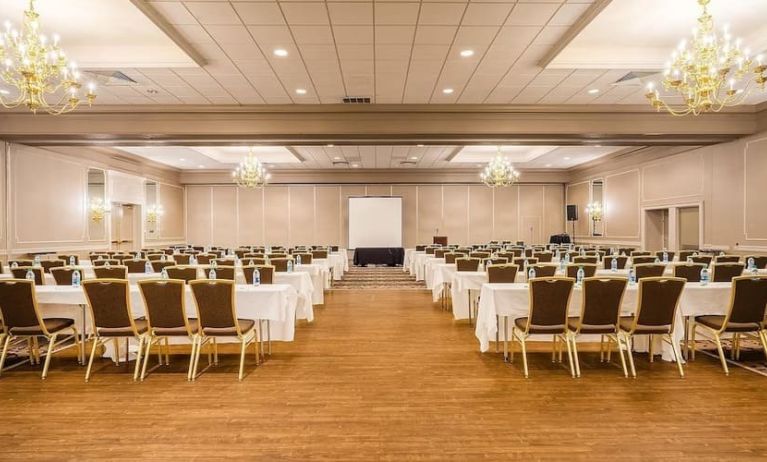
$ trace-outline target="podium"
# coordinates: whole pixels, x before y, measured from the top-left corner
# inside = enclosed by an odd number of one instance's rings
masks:
[[[447,236],[433,236],[433,244],[435,244],[444,246],[448,245],[448,240]]]

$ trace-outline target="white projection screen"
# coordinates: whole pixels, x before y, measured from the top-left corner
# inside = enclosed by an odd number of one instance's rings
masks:
[[[398,248],[402,247],[402,197],[349,197],[348,210],[349,225],[348,232],[350,249],[377,247],[393,247]]]

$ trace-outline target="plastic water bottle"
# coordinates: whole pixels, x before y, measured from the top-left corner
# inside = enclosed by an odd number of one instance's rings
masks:
[[[566,264],[569,264],[570,262],[570,256],[568,252],[566,255],[565,253],[565,257],[564,260]]]
[[[577,285],[581,285],[583,280],[585,277],[585,272],[583,268],[584,267],[579,267],[579,268],[576,274],[576,283]]]
[[[293,262],[292,260],[288,260],[287,265],[287,272],[292,273],[293,271]]]
[[[74,270],[72,274],[72,284],[71,284],[73,288],[79,288],[81,285],[81,278],[80,271],[78,270]]]
[[[148,260],[145,264],[145,273],[149,274],[154,272],[153,268],[150,262]]]
[[[559,249],[557,249],[554,258],[556,260],[561,261],[561,254]]]
[[[14,269],[17,268],[18,268],[18,263],[14,261],[14,262],[11,263],[10,267]]]
[[[567,258],[565,255],[565,258],[561,258],[560,261],[560,269],[563,273],[565,271],[567,263]]]
[[[687,256],[686,261],[689,264],[693,263],[693,257],[691,256]]]
[[[662,255],[663,261],[663,263],[668,263],[669,261],[669,255],[667,251],[664,251]]]
[[[108,261],[107,260],[104,266],[106,268],[111,268],[111,263]]]
[[[255,287],[259,286],[261,282],[260,271],[258,268],[255,268],[253,274],[253,284],[251,284]]]
[[[532,267],[531,266],[528,272],[528,281],[533,279],[536,278],[536,272],[534,268]]]
[[[169,279],[169,276],[166,268],[163,268],[161,272],[161,278],[164,279]]]
[[[211,280],[215,280],[216,278],[216,272],[214,268],[211,268],[209,272],[208,277]]]
[[[212,269],[216,269],[218,266],[218,264],[216,260],[215,259],[210,262],[210,266]]]
[[[70,256],[69,259],[69,265],[71,266],[75,266],[76,264],[76,260],[75,256]]]
[[[635,271],[633,267],[632,266],[629,270],[629,284],[633,285],[636,284],[636,275]]]
[[[754,273],[756,273],[758,272],[758,268],[756,266],[755,261],[753,257],[750,257],[747,262],[747,268]]]
[[[141,258],[139,258],[139,254],[138,252],[133,255],[133,261],[137,261]]]
[[[167,261],[167,256],[166,254],[162,254],[161,258],[161,262],[162,260],[163,262]]]
[[[35,275],[32,269],[28,269],[25,276],[25,279],[35,281]]]
[[[701,285],[705,286],[708,284],[709,280],[709,272],[708,267],[704,267],[701,271],[700,275],[700,279]]]
[[[302,263],[302,258],[300,254],[299,253],[296,257],[296,263],[297,265],[301,265]]]
[[[36,267],[40,267],[41,263],[41,259],[39,255],[36,255],[34,258],[33,266]]]
[[[613,257],[611,261],[611,271],[613,272],[617,272],[618,268],[618,263],[617,258]]]
[[[190,257],[189,262],[190,265],[196,265],[198,264],[196,256],[193,253]]]

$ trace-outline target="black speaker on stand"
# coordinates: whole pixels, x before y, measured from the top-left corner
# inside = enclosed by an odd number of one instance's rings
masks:
[[[571,222],[572,230],[572,237],[571,241],[574,245],[575,241],[575,222],[578,221],[578,212],[577,205],[571,205],[566,205],[566,209],[567,221]]]

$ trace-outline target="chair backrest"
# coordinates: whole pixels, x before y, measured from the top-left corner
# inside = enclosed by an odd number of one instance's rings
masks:
[[[608,326],[616,331],[621,310],[622,301],[628,281],[627,278],[609,277],[595,277],[584,279],[583,283],[581,312],[579,325],[598,326]]]
[[[490,257],[491,254],[488,252],[473,252],[471,253],[470,254],[470,258],[486,259]]]
[[[97,279],[127,279],[128,270],[126,266],[120,266],[102,267],[94,267],[94,274]]]
[[[636,278],[638,280],[645,278],[652,277],[659,277],[663,276],[666,268],[666,266],[662,264],[639,264],[634,266]]]
[[[255,265],[251,266],[243,266],[243,273],[247,284],[252,284],[254,272],[256,268],[259,270],[260,280],[260,284],[273,284],[274,278],[275,267],[271,265]]]
[[[126,260],[134,258],[133,257],[133,255],[127,254],[120,254],[118,255],[114,255],[110,258],[120,261],[121,263],[124,262]]]
[[[577,279],[577,273],[579,268],[583,268],[584,272],[584,278],[590,278],[595,276],[597,268],[597,264],[569,264],[566,268],[566,275],[568,278]]]
[[[739,276],[732,280],[733,285],[732,287],[730,309],[727,318],[727,323],[744,323],[762,325],[765,320],[765,313],[767,305],[767,276]]]
[[[425,254],[429,255],[433,255],[435,252],[435,248],[433,247],[429,247],[425,248]]]
[[[173,256],[173,260],[174,260],[176,266],[183,265],[187,265],[190,263],[191,255],[187,254],[177,254]]]
[[[630,254],[631,257],[652,256],[652,253],[648,251],[632,251]]]
[[[489,264],[493,265],[502,264],[506,264],[510,262],[507,258],[495,257],[496,258],[491,258],[485,259],[480,263],[483,264]]]
[[[5,330],[11,331],[15,328],[40,327],[46,333],[36,302],[33,282],[21,279],[9,279],[5,280],[0,280],[0,314],[2,318]]]
[[[679,252],[679,262],[683,262],[682,263],[686,262],[688,257],[692,257],[693,255],[697,253],[697,251],[693,250],[684,250]]]
[[[190,283],[191,289],[195,298],[197,309],[199,322],[201,330],[206,331],[206,329],[228,329],[235,328],[239,334],[239,327],[237,320],[234,298],[235,290],[235,285],[234,281],[226,280],[197,280]]]
[[[426,247],[425,245],[416,245],[415,250],[416,252],[420,252],[425,251]]]
[[[750,258],[754,258],[754,263],[758,269],[763,269],[767,268],[767,256],[762,256],[750,255],[744,258],[745,263],[746,261],[747,263]]]
[[[646,278],[639,280],[639,299],[636,314],[634,320],[634,326],[663,327],[670,333],[673,328],[674,319],[681,295],[686,282],[684,279],[668,277],[656,277],[654,278]]]
[[[185,311],[185,281],[172,279],[166,280],[144,280],[138,282],[146,310],[146,318],[150,329],[177,329],[184,328],[187,335],[193,335]]]
[[[739,263],[740,261],[740,256],[736,255],[719,255],[721,256],[716,256],[714,260],[715,263]]]
[[[460,258],[455,260],[456,266],[456,270],[462,272],[474,271],[478,271],[481,260],[478,258]]]
[[[454,253],[450,252],[452,253],[446,253],[444,256],[446,265],[447,264],[452,264],[456,262],[454,261],[458,258],[459,254]]]
[[[691,263],[689,264],[679,264],[674,266],[674,277],[681,278],[685,279],[688,282],[695,283],[700,282],[701,278],[700,276],[702,269],[708,267],[704,264]]]
[[[541,327],[559,329],[563,334],[567,328],[568,311],[569,301],[575,281],[571,278],[562,278],[552,277],[550,278],[536,278],[529,281],[530,301],[527,328],[528,332],[532,329]]]
[[[625,269],[629,257],[623,256],[605,256],[603,261],[604,269],[612,269],[612,261],[615,260],[617,261],[617,269]]]
[[[266,263],[266,258],[264,257],[257,257],[253,258],[246,258],[243,260],[243,264],[250,266],[257,265],[265,265]]]
[[[243,259],[247,259],[256,258],[264,259],[265,257],[265,253],[263,252],[249,252],[244,254]]]
[[[26,267],[11,268],[11,273],[14,279],[26,279],[26,275],[28,270],[32,270],[34,274],[35,279],[34,280],[36,285],[44,285],[45,283],[44,273],[41,267],[24,266]]]
[[[573,263],[578,264],[592,264],[596,265],[598,262],[598,257],[596,256],[578,256],[573,258]]]
[[[72,276],[75,270],[79,270],[80,274],[82,280],[84,276],[84,272],[82,268],[65,266],[67,267],[52,268],[50,272],[57,286],[68,286],[72,284]]]
[[[243,258],[245,254],[249,252],[249,250],[243,249],[238,249],[234,251],[234,252],[237,257],[237,258],[241,259]]]
[[[275,267],[275,272],[287,272],[287,268],[289,259],[287,258],[276,258],[274,259],[270,259],[270,264]]]
[[[119,265],[122,263],[118,260],[117,260],[110,258],[111,259],[96,260],[92,261],[92,265],[95,267],[106,266],[108,263],[110,266]]]
[[[691,257],[693,263],[702,263],[708,265],[709,265],[713,262],[713,257],[709,255],[699,255]]]
[[[138,260],[134,260],[130,259],[123,262],[123,266],[127,268],[128,273],[133,273],[131,274],[140,273],[146,273],[146,264],[148,260],[142,259]]]
[[[545,277],[553,277],[556,275],[557,267],[556,265],[546,264],[533,264],[528,266],[527,271],[534,268],[536,274],[535,276],[536,278]]]
[[[176,263],[172,261],[150,261],[152,267],[154,272],[161,272],[163,268],[172,267],[172,266],[176,266]]]
[[[164,251],[163,253],[147,253],[146,258],[150,261],[154,262],[155,261],[160,261],[165,255]]]
[[[50,273],[51,268],[55,268],[64,267],[66,263],[62,260],[44,260],[40,262],[40,264],[43,269],[45,273]]]
[[[169,278],[176,280],[182,280],[188,283],[198,278],[198,272],[197,268],[191,267],[170,266],[165,268]]]
[[[312,264],[313,257],[314,251],[310,253],[306,252],[303,252],[294,254],[294,260],[295,258],[296,260],[299,255],[301,258],[301,263],[304,264]],[[318,257],[316,258],[320,258],[322,257]]]
[[[78,255],[59,255],[56,257],[60,260],[65,262],[65,266],[69,264],[71,257],[74,257],[74,261],[75,265],[79,265],[80,261],[80,259]]]
[[[632,257],[632,264],[634,265],[651,264],[655,263],[656,259],[656,257],[652,256],[638,256],[636,257]]]
[[[219,266],[215,268],[216,276],[216,280],[226,280],[235,281],[235,266]],[[206,269],[204,272],[206,278],[209,278],[210,269]]]
[[[487,268],[488,276],[488,283],[514,283],[519,269],[516,265],[510,264],[505,264],[501,265],[492,265]]]
[[[730,282],[733,278],[741,276],[746,265],[739,263],[715,263],[713,266],[712,282]]]
[[[544,251],[540,252],[536,251],[533,256],[538,259],[539,263],[548,263],[552,262],[553,258],[553,254],[552,252]]]
[[[448,249],[437,249],[436,251],[435,249],[434,256],[437,258],[444,258],[444,256],[448,251]]]
[[[514,260],[517,256],[512,252],[500,252],[496,254],[498,255],[497,256],[501,258],[507,258],[510,262]]]
[[[668,257],[668,261],[670,262],[674,259],[675,253],[674,251],[668,251],[664,252],[666,253]],[[662,261],[663,259],[663,255],[664,251],[656,251],[654,255],[658,259]]]
[[[129,284],[127,280],[109,279],[95,279],[83,281],[82,285],[91,311],[94,330],[98,333],[100,328],[113,329],[122,329],[131,328],[135,334],[136,330],[130,308],[129,293]]]
[[[283,252],[276,252],[272,253],[269,253],[268,256],[269,259],[277,259],[279,258],[286,259],[288,258],[288,254]],[[320,257],[316,257],[314,258],[318,258]]]
[[[199,254],[195,256],[198,263],[199,264],[209,264],[212,259],[217,258],[213,255],[209,254]]]
[[[30,267],[34,265],[34,261],[32,260],[21,259],[17,259],[15,260],[10,260],[8,261],[8,265],[9,267],[13,265],[15,262],[18,267]]]

